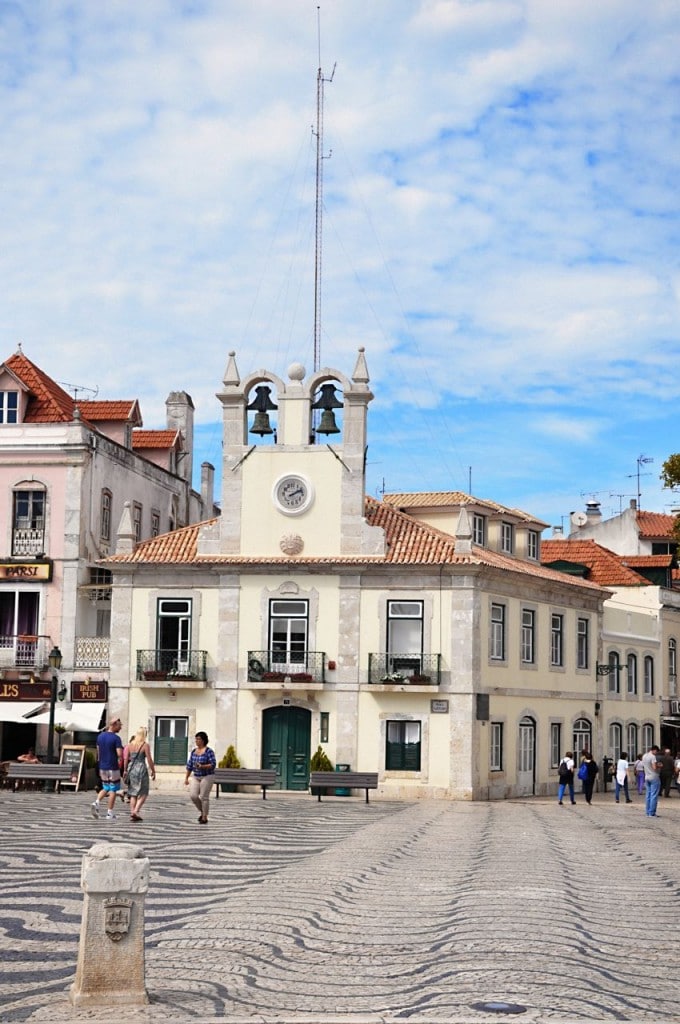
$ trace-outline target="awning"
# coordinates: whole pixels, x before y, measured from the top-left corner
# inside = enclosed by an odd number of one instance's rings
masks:
[[[44,701],[33,703],[25,701],[0,701],[0,722],[9,722],[25,724],[36,724],[36,718],[44,709],[47,706]]]
[[[98,731],[100,721],[106,705],[100,702],[75,702],[70,709],[60,705],[55,706],[54,725],[63,725],[67,731],[87,731],[94,732]],[[49,724],[49,711],[38,715],[30,720],[32,724]]]

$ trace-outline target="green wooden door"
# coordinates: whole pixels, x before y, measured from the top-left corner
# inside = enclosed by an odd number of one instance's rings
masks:
[[[275,769],[277,773],[276,789],[303,790],[308,788],[310,751],[311,712],[305,709],[291,706],[280,706],[265,710],[263,717],[263,750],[262,767]]]

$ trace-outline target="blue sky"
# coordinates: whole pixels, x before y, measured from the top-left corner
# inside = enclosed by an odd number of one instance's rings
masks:
[[[323,265],[321,363],[351,372],[358,346],[364,345],[375,394],[369,417],[368,491],[463,489],[526,510],[555,525],[593,497],[612,515],[637,495],[638,458],[643,508],[667,512],[675,500],[658,481],[663,459],[680,448],[677,426],[680,280],[678,242],[680,4],[666,0],[328,0],[320,5],[320,49],[316,2],[295,0],[0,0],[0,343],[3,357],[18,347],[58,381],[99,390],[99,398],[139,397],[146,427],[164,426],[164,400],[170,390],[187,389],[197,408],[197,461],[221,462],[220,406],[215,398],[232,348],[243,376],[262,365],[285,377],[291,361],[313,366],[314,176],[317,66],[333,81],[325,86]]]

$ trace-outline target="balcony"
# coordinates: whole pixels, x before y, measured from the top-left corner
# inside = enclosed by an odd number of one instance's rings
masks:
[[[44,529],[40,528],[23,528],[15,527],[13,531],[12,542],[12,557],[30,557],[42,556],[45,551],[45,542]]]
[[[439,686],[441,679],[441,654],[434,654],[369,653],[368,678],[369,684]]]
[[[137,650],[136,679],[150,682],[159,681],[175,683],[182,682],[205,682],[207,678],[207,652],[202,650],[189,650],[178,653],[177,649],[169,650]]]
[[[294,685],[321,684],[325,683],[325,672],[326,656],[324,652],[302,651],[289,652],[267,651],[248,651],[248,682]]]
[[[7,635],[0,637],[0,669],[11,668],[18,668],[40,669],[48,665],[48,655],[52,645],[51,638],[46,636],[26,635]]]
[[[108,669],[109,665],[110,639],[106,637],[75,637],[74,669]]]

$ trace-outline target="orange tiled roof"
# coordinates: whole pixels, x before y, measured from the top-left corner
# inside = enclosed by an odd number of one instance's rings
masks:
[[[636,586],[649,585],[649,581],[624,564],[629,560],[600,545],[591,539],[550,539],[541,542],[541,562],[548,565],[558,562],[569,562],[586,566],[589,570],[588,579],[602,587],[621,586]]]
[[[677,516],[645,511],[637,511],[637,521],[639,536],[647,539],[664,538],[668,538],[672,535],[673,529],[677,520]]]
[[[132,445],[133,449],[169,449],[175,446],[182,439],[179,431],[175,429],[165,429],[163,430],[135,430],[132,434]]]
[[[79,401],[78,405],[82,415],[88,420],[93,423],[105,421],[119,421],[126,422],[130,420],[141,423],[141,415],[138,402],[135,398],[134,400],[109,400]]]
[[[456,553],[454,537],[417,521],[384,503],[366,497],[366,520],[371,525],[385,529],[387,550],[385,555],[319,556],[277,556],[207,555],[198,555],[198,537],[201,526],[217,524],[217,519],[185,527],[138,544],[132,553],[111,556],[106,563],[175,564],[285,565],[290,566],[321,565],[383,565],[387,564],[416,565],[433,564],[488,566],[562,584],[601,589],[597,583],[574,578],[534,562],[516,558],[473,545],[470,554]]]
[[[19,352],[9,357],[3,364],[22,382],[29,392],[29,397],[24,421],[28,423],[69,422],[73,420],[74,402],[70,395],[23,354]]]
[[[484,508],[493,513],[500,514],[510,514],[523,520],[545,526],[549,525],[518,509],[508,507],[487,499],[480,499],[460,491],[450,492],[411,492],[384,494],[383,501],[387,504],[400,509],[412,509],[455,508],[462,505]]]
[[[650,567],[654,568],[659,567],[669,567],[674,560],[674,556],[670,554],[663,554],[661,555],[637,555],[633,556],[629,555],[621,556],[624,564],[632,568],[639,567]]]

